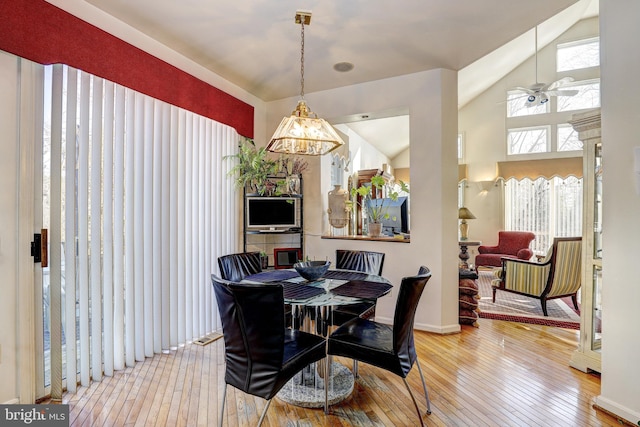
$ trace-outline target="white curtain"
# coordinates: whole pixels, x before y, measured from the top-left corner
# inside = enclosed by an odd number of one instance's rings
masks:
[[[51,352],[52,395],[62,383],[62,367],[53,365],[66,363],[67,390],[75,392],[77,373],[83,386],[160,352],[168,352],[220,328],[209,276],[216,271],[217,257],[237,250],[238,201],[227,173],[233,164],[223,158],[236,152],[239,136],[232,128],[67,66],[53,65],[45,69],[45,90],[51,92],[45,96],[45,145],[50,144],[42,164],[51,164],[44,204],[50,211],[50,295],[59,295],[61,324],[56,326],[56,314],[52,313],[51,335],[61,334],[60,345],[52,341]]]

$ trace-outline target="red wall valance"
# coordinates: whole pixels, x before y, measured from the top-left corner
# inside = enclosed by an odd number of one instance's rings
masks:
[[[243,136],[253,138],[253,106],[242,101],[116,37],[42,0],[1,0],[0,7],[0,49],[41,64],[63,63],[122,85],[142,93],[233,127]]]

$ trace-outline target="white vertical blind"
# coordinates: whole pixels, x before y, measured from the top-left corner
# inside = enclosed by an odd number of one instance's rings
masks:
[[[537,235],[531,247],[536,254],[546,254],[553,241],[554,237],[572,237],[581,235],[582,225],[582,179],[570,176],[565,178],[554,177],[550,179],[542,177],[533,180],[526,178],[519,181],[513,178],[505,181],[505,225],[507,230],[520,231],[530,231]]]
[[[61,257],[60,249],[61,245],[61,215],[60,211],[62,194],[61,193],[62,136],[63,122],[63,104],[61,99],[63,90],[63,68],[58,65],[53,67],[52,88],[51,123],[50,171],[51,175],[49,192],[51,201],[49,241],[50,239],[50,258],[55,261],[59,261]],[[62,399],[62,330],[61,325],[62,319],[61,315],[62,303],[62,274],[60,262],[52,262],[50,266],[49,286],[50,298],[49,310],[52,327],[50,328],[51,368],[51,396],[55,399]]]
[[[76,185],[77,177],[76,160],[77,138],[76,116],[77,108],[77,73],[75,69],[69,68],[67,72],[66,95],[67,93],[66,108],[65,154],[65,169],[65,209],[67,213],[64,218],[65,227],[64,246],[65,284],[65,331],[67,337],[75,337],[77,333],[76,324],[76,280],[76,214]],[[66,378],[74,379],[67,382],[67,391],[76,392],[77,352],[76,339],[66,339]]]
[[[51,192],[58,200],[49,204],[56,212],[58,232],[63,223],[65,260],[57,266],[66,268],[65,324],[68,390],[73,391],[79,373],[80,384],[85,385],[161,351],[168,352],[218,329],[218,314],[210,282],[217,257],[237,250],[236,234],[238,201],[227,173],[232,165],[223,156],[237,152],[238,134],[231,128],[66,66],[59,66],[67,72],[66,90],[52,91],[52,103],[64,106],[68,114],[58,117],[58,127],[65,126],[60,145],[66,152],[65,162],[57,150],[59,168],[51,172],[64,177],[64,192]],[[56,237],[59,249],[62,238]]]
[[[124,217],[125,229],[124,241],[125,249],[125,317],[125,347],[124,351],[126,366],[132,367],[135,363],[136,332],[135,325],[135,297],[136,293],[135,286],[136,280],[135,267],[136,263],[134,258],[135,250],[135,238],[134,234],[135,224],[135,190],[135,175],[134,171],[135,159],[135,139],[134,135],[135,113],[135,95],[128,88],[125,93],[126,101],[125,120],[125,164],[124,168],[125,178],[125,213]]]
[[[114,178],[113,187],[113,220],[114,224],[113,233],[113,347],[113,370],[120,370],[125,368],[124,356],[125,352],[124,337],[124,302],[125,276],[124,227],[125,209],[124,196],[125,174],[124,170],[125,158],[124,142],[125,138],[125,88],[117,85],[115,97],[114,118],[115,135],[114,142],[113,174]]]
[[[88,224],[88,213],[89,209],[88,202],[89,147],[90,103],[90,75],[80,72],[80,76],[79,113],[80,117],[78,126],[79,130],[77,154],[78,160],[77,168],[78,172],[77,188],[78,226],[77,234],[78,246],[78,269],[77,282],[78,294],[80,363],[80,384],[87,387],[90,383],[90,367],[89,294],[89,272],[88,257],[89,247]]]
[[[103,319],[104,373],[108,376],[113,375],[114,355],[114,335],[113,331],[114,321],[113,292],[114,283],[113,248],[113,173],[114,157],[113,159],[114,136],[114,86],[112,82],[106,81],[104,87],[104,126],[103,159],[102,171],[103,179],[103,252],[104,274],[103,281],[104,285],[103,292]]]
[[[95,321],[102,318],[102,273],[101,269],[102,255],[102,237],[101,230],[102,226],[101,209],[102,200],[101,195],[102,185],[102,123],[103,111],[102,107],[103,97],[103,80],[93,76],[92,92],[91,132],[90,179],[89,196],[90,202],[90,251],[89,255],[90,265],[90,301],[91,335],[91,356],[92,376],[94,380],[100,380],[102,376],[102,321]]]

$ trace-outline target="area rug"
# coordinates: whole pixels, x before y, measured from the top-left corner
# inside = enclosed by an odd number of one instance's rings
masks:
[[[574,329],[580,329],[580,316],[573,308],[570,299],[556,299],[547,301],[548,316],[544,316],[539,299],[534,298],[503,291],[497,291],[495,304],[492,300],[491,280],[494,278],[493,271],[480,270],[478,280],[479,294],[481,298],[479,302],[479,317],[491,319],[543,325]]]

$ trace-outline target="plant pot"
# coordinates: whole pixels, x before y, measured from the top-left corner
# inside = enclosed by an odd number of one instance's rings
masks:
[[[382,234],[382,223],[370,222],[368,225],[368,235],[371,237],[380,237]]]
[[[264,271],[265,270],[268,268],[268,260],[269,260],[267,255],[261,255],[260,258],[261,263],[261,267]]]

